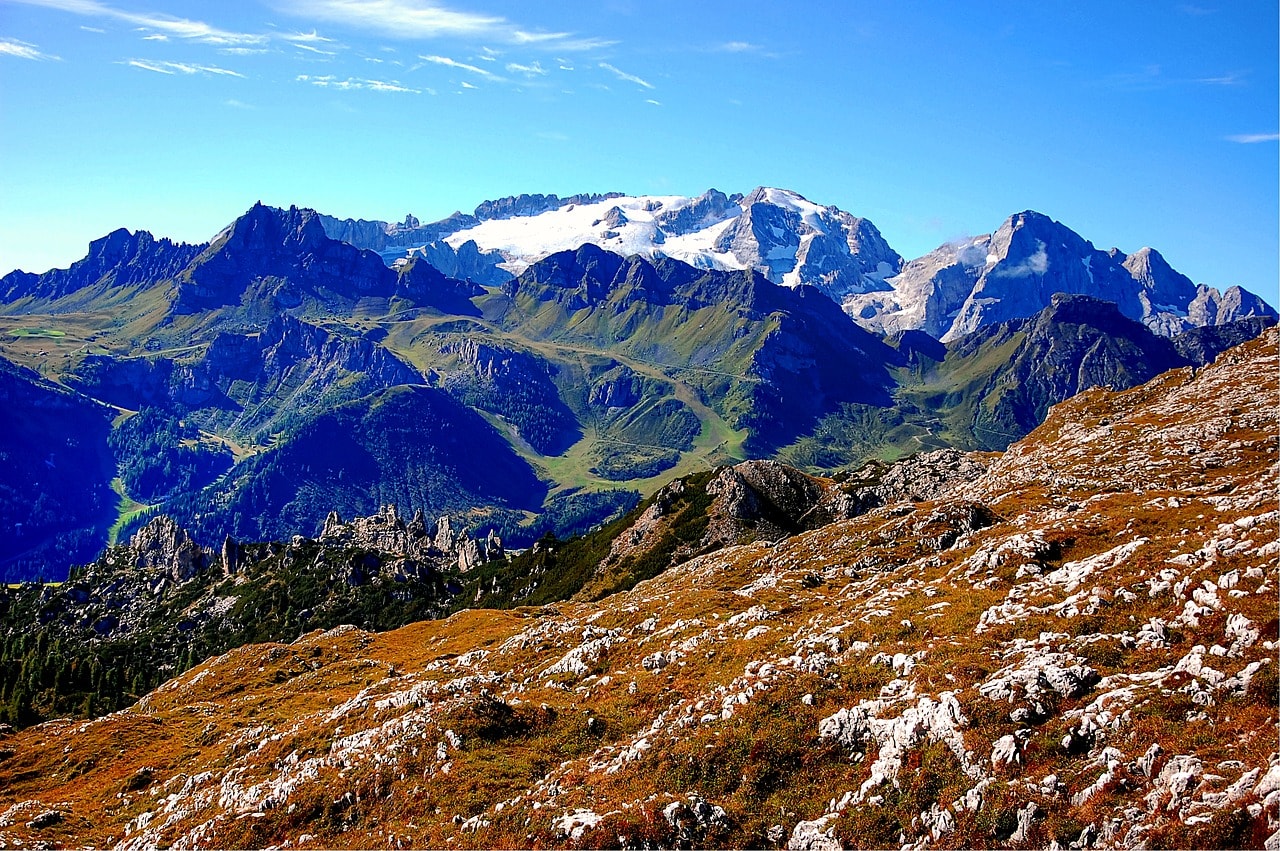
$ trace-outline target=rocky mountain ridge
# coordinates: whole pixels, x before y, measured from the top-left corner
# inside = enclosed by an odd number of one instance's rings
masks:
[[[133,847],[199,842],[225,846],[572,845],[779,847],[1262,847],[1280,830],[1280,757],[1276,753],[1277,439],[1280,433],[1275,387],[1255,381],[1280,369],[1280,336],[1273,330],[1195,372],[1177,369],[1123,394],[1094,388],[1054,408],[1045,423],[974,480],[920,503],[895,503],[779,541],[737,546],[692,559],[607,601],[461,614],[379,635],[345,627],[227,653],[169,682],[132,708],[93,722],[54,722],[5,737],[0,762],[0,828],[7,843],[78,840]]]
[[[815,286],[838,301],[849,293],[883,288],[883,279],[899,270],[903,261],[869,220],[813,203],[791,190],[759,187],[747,194],[728,195],[712,188],[697,198],[676,196],[577,195],[562,199],[556,196],[524,195],[481,204],[472,216],[457,214],[431,225],[406,228],[393,224],[322,219],[330,236],[379,251],[388,258],[420,255],[449,274],[468,277],[485,284],[498,285],[549,254],[593,244],[624,255],[639,254],[647,258],[674,257],[703,269],[756,269],[776,284]]]
[[[1276,317],[1274,308],[1236,286],[1222,292],[1205,285],[1196,285],[1175,270],[1152,248],[1143,248],[1128,257],[1117,249],[1102,252],[1070,229],[1040,213],[1027,211],[1010,216],[994,233],[944,245],[929,254],[907,263],[885,291],[850,295],[843,304],[853,318],[870,328],[888,333],[904,330],[922,330],[945,343],[991,324],[1030,316],[1047,306],[1056,293],[1080,294],[1116,303],[1122,313],[1167,337],[1196,326],[1221,324],[1252,316]]]

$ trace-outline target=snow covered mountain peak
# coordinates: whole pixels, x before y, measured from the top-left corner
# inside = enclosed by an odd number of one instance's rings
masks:
[[[776,283],[790,286],[813,285],[838,301],[851,293],[885,289],[884,279],[900,271],[902,261],[870,221],[829,206],[818,205],[792,190],[761,186],[746,194],[728,194],[713,188],[695,197],[675,195],[580,195],[562,199],[554,195],[523,195],[482,203],[472,215],[458,213],[440,222],[411,228],[377,223],[325,220],[332,236],[379,250],[388,260],[418,253],[447,274],[490,284],[500,283],[550,254],[591,244],[625,256],[636,254],[649,258],[670,257],[704,269],[756,269]]]
[[[887,280],[885,292],[853,293],[844,300],[845,311],[867,328],[887,333],[920,329],[943,341],[953,340],[992,323],[1030,316],[1049,305],[1055,293],[1084,294],[1117,304],[1123,314],[1169,336],[1199,325],[1216,324],[1256,315],[1276,315],[1264,301],[1234,286],[1224,294],[1202,284],[1198,286],[1172,268],[1155,249],[1143,248],[1129,256],[1115,248],[1104,252],[1066,226],[1036,211],[1024,211],[1009,217],[992,233],[945,245],[904,266],[901,273]]]

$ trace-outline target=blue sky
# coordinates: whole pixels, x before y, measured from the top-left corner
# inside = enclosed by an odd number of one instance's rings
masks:
[[[964,235],[989,232],[1014,212],[1034,208],[1065,223],[1101,248],[1154,246],[1193,280],[1223,287],[1238,283],[1278,303],[1278,16],[1275,0],[1051,2],[956,2],[577,0],[537,3],[502,0],[282,0],[165,3],[152,0],[0,0],[0,271],[62,267],[84,255],[88,241],[123,225],[186,241],[204,241],[254,203],[309,206],[342,217],[433,220],[510,193],[607,191],[684,194],[778,185],[871,219],[899,252],[911,258]]]

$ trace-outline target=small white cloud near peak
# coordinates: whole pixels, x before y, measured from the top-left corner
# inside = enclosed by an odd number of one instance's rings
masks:
[[[60,61],[60,57],[42,52],[37,46],[23,41],[5,38],[0,38],[0,55],[12,56],[17,58],[35,61]]]
[[[636,75],[625,72],[609,63],[601,62],[597,66],[609,72],[624,81],[631,82],[651,90],[655,88],[653,84]]]

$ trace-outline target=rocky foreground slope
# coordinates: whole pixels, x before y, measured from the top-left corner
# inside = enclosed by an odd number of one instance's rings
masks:
[[[343,628],[231,651],[165,684],[132,708],[92,722],[52,722],[0,739],[0,841],[152,847],[470,847],[533,846],[966,847],[1257,847],[1280,842],[1280,757],[1277,752],[1277,435],[1277,332],[1273,330],[1197,371],[1175,370],[1129,392],[1087,391],[1053,409],[1047,422],[968,484],[918,502],[898,502],[779,541],[733,547],[692,560],[601,602],[466,613],[381,634]]]

